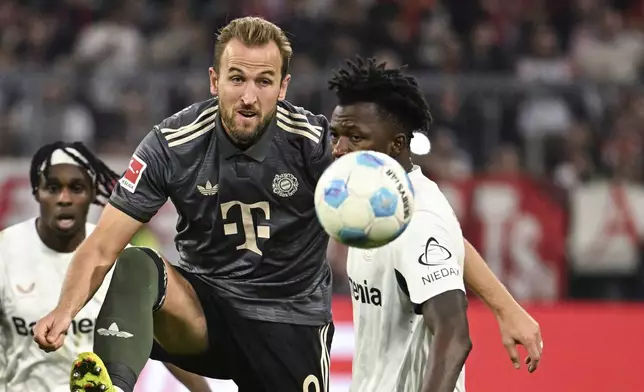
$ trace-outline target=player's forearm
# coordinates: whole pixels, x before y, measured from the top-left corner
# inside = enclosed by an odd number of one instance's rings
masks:
[[[334,271],[346,271],[346,267],[348,251],[348,247],[338,242],[332,238],[330,238],[328,243],[326,255],[328,261]]]
[[[447,329],[435,334],[433,339],[428,357],[422,392],[453,392],[456,386],[457,381],[472,347],[471,341],[467,332],[463,332]]]
[[[464,240],[465,246],[464,280],[467,287],[483,300],[490,309],[496,313],[499,313],[517,307],[518,304],[506,288],[493,273],[476,249],[466,240]]]
[[[173,365],[168,363],[165,363],[166,368],[172,373],[174,377],[178,380],[191,392],[210,392],[211,390],[207,382],[204,377],[188,372]]]
[[[76,315],[94,295],[101,285],[116,259],[115,255],[110,255],[103,252],[98,244],[94,244],[90,236],[77,250],[67,270],[58,304],[58,308],[62,309],[69,313],[72,317]]]

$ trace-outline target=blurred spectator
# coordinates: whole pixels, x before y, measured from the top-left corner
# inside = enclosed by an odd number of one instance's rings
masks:
[[[31,100],[25,97],[15,104],[10,114],[10,120],[13,126],[13,133],[11,137],[15,147],[22,151],[36,151],[41,145],[52,143],[58,140],[73,140],[80,141],[91,147],[95,137],[95,124],[91,113],[87,107],[75,99],[71,86],[65,84],[62,80],[50,79],[42,87],[42,99],[38,101]]]
[[[200,27],[190,15],[187,6],[179,2],[179,5],[175,5],[167,10],[164,20],[164,29],[151,40],[150,47],[152,63],[157,67],[174,68],[182,66],[184,67],[193,65],[191,59],[195,56],[200,55],[199,51],[195,51],[192,45],[199,39],[200,33]]]
[[[519,107],[518,124],[519,131],[529,147],[526,152],[528,166],[533,170],[542,172],[544,168],[540,163],[543,158],[545,137],[554,134],[560,134],[568,129],[573,121],[573,114],[568,103],[563,95],[549,89],[541,89],[537,88],[532,90]],[[572,70],[567,58],[561,53],[555,32],[550,25],[537,25],[533,30],[528,41],[529,49],[525,56],[519,59],[517,65],[517,76],[520,81],[528,82],[557,83],[567,83],[573,80]]]
[[[507,70],[508,64],[506,54],[499,45],[499,38],[497,33],[492,24],[488,21],[483,21],[474,27],[471,36],[468,54],[468,70],[473,72],[490,73],[499,73]]]
[[[509,176],[515,176],[521,174],[522,168],[519,151],[516,146],[508,145],[503,145],[498,147],[493,154],[487,167],[487,172],[493,174],[499,174]]]
[[[147,46],[142,34],[136,26],[138,14],[137,1],[132,0],[120,1],[106,2],[102,11],[106,16],[97,22],[89,25],[80,32],[75,52],[75,59],[78,66],[89,72],[93,100],[100,112],[111,113],[118,110],[120,95],[124,85],[128,79],[135,78],[145,64]]]
[[[576,64],[583,76],[599,81],[626,82],[633,82],[637,80],[641,65],[644,46],[641,35],[624,29],[622,15],[614,9],[606,8],[599,12],[597,24],[585,32],[579,34],[573,50]]]

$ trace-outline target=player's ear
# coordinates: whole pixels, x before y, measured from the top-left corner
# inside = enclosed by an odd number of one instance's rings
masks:
[[[286,74],[288,75],[285,75],[281,82],[279,96],[278,95],[278,100],[284,100],[286,97],[288,86],[290,82],[291,78],[291,74]]]
[[[210,91],[213,96],[217,96],[218,94],[218,75],[216,71],[215,71],[213,67],[209,67],[209,75],[210,87]]]
[[[394,136],[394,137],[391,143],[390,150],[390,156],[395,157],[399,156],[408,144],[407,140],[407,136],[403,133],[399,133]]]

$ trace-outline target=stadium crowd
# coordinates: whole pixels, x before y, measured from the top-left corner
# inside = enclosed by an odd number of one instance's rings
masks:
[[[407,64],[419,78],[431,105],[435,123],[431,154],[417,157],[425,172],[451,190],[466,233],[490,261],[498,259],[494,270],[510,269],[504,280],[517,297],[551,299],[560,296],[644,299],[641,254],[644,225],[643,175],[644,97],[640,84],[644,46],[644,1],[559,0],[405,0],[216,0],[59,0],[0,1],[0,157],[30,156],[40,145],[61,139],[82,141],[100,153],[128,156],[154,123],[191,103],[207,98],[206,68],[212,63],[212,37],[218,29],[235,16],[254,14],[265,16],[290,32],[295,54],[290,70],[294,77],[288,99],[311,110],[328,114],[334,103],[325,85],[329,72],[342,59],[358,53],[386,60],[393,65]],[[481,229],[483,217],[472,218],[482,190],[489,190],[489,177],[529,179],[540,188],[535,202],[523,192],[520,203],[531,208],[546,197],[558,210],[543,223],[542,230],[557,221],[547,235],[561,237],[540,243],[542,269],[508,245],[500,250],[488,249],[493,236]],[[580,212],[595,213],[610,209],[612,216],[594,221],[580,220]],[[609,253],[596,256],[589,243],[604,241]],[[341,265],[335,269],[339,290],[345,287]],[[458,199],[471,199],[469,207],[458,208]],[[596,227],[597,233],[580,233],[580,228]],[[601,178],[606,190],[591,188]],[[609,240],[615,232],[621,238],[612,246]],[[509,219],[527,214],[524,207]],[[495,195],[494,210],[503,196]],[[624,243],[636,253],[624,251]],[[520,277],[529,275],[533,284]]]

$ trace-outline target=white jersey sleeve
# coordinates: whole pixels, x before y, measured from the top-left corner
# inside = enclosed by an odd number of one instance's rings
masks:
[[[421,305],[426,301],[442,293],[453,290],[460,290],[465,292],[462,269],[463,239],[460,227],[455,228],[451,218],[445,220],[445,214],[424,210],[417,210],[414,218],[405,232],[405,246],[401,253],[402,257],[396,258],[395,269],[404,278],[411,302],[415,305]]]
[[[9,325],[5,322],[6,318],[6,301],[7,282],[3,261],[2,252],[0,252],[0,369],[6,368],[7,364],[7,356],[9,341]],[[0,231],[0,245],[3,232]]]

